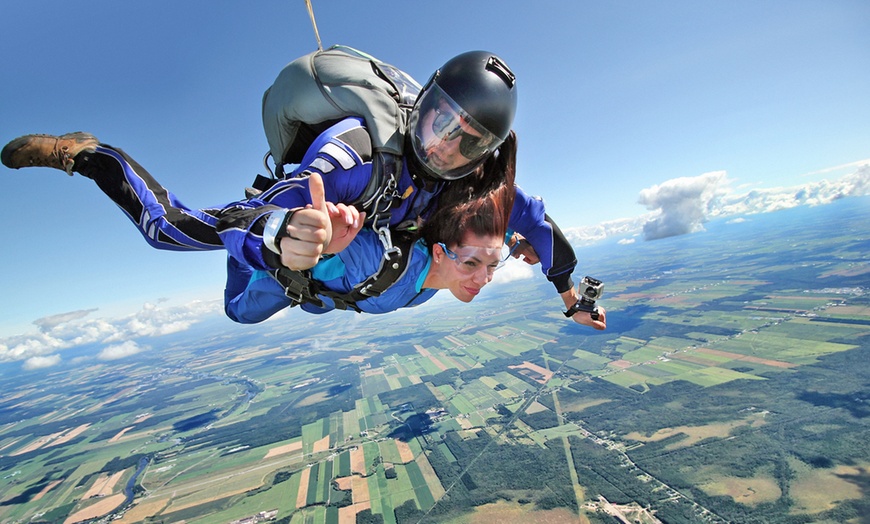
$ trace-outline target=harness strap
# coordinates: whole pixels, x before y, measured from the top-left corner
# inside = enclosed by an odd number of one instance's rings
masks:
[[[367,223],[372,229],[380,230],[389,226],[393,207],[397,206],[400,202],[398,190],[398,180],[401,175],[402,167],[402,161],[401,157],[388,153],[376,152],[372,159],[372,167],[370,180],[362,195],[354,204],[368,213]]]
[[[298,271],[285,268],[276,269],[269,273],[284,287],[285,295],[294,301],[294,305],[305,303],[310,303],[318,307],[324,307],[325,303],[317,297],[320,291],[320,286],[318,282],[312,279],[309,270]]]
[[[408,231],[397,232],[395,242],[391,242],[389,229],[383,228],[379,233],[385,246],[389,243],[391,247],[385,249],[384,255],[381,259],[378,271],[359,284],[348,294],[354,303],[370,297],[378,297],[395,283],[407,270],[411,250],[416,239],[416,235]]]
[[[356,303],[372,297],[378,297],[398,281],[407,270],[410,254],[417,237],[412,231],[397,232],[395,242],[391,242],[391,236],[388,229],[384,228],[380,233],[382,241],[386,238],[390,245],[385,251],[377,271],[358,284],[347,294],[326,289],[317,281],[312,279],[310,270],[296,271],[285,268],[275,270],[270,274],[285,288],[285,294],[297,304],[308,303],[318,307],[326,307],[321,297],[329,298],[333,302],[335,309],[363,312]]]

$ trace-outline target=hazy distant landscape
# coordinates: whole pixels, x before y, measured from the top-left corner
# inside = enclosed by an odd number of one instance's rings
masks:
[[[145,340],[153,349],[122,359],[23,372],[20,363],[3,363],[0,403],[0,523],[71,523],[111,517],[120,522],[283,522],[287,523],[420,522],[667,522],[862,523],[870,512],[870,393],[870,199],[864,197],[707,224],[704,232],[627,245],[604,243],[577,251],[581,269],[605,281],[608,330],[600,333],[567,322],[550,287],[541,277],[486,289],[470,306],[447,300],[386,316],[364,316],[340,312],[318,317],[297,312],[258,326],[239,326],[217,316],[182,333]]]

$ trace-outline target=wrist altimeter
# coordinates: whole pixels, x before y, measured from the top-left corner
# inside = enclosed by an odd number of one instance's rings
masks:
[[[274,211],[270,213],[263,230],[263,242],[267,249],[278,255],[281,255],[280,241],[285,237],[290,236],[287,230],[289,224],[296,209],[282,209],[284,210]]]

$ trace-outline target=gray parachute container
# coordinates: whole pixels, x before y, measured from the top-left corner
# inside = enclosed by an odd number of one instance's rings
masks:
[[[407,116],[421,88],[413,78],[396,68],[348,46],[334,46],[325,50],[313,52],[288,63],[264,94],[262,112],[264,129],[273,161],[280,172],[283,164],[299,163],[314,137],[338,120],[351,116],[363,117],[371,135],[374,152],[401,157],[407,124]]]

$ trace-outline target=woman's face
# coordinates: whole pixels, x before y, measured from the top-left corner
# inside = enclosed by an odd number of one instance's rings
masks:
[[[470,302],[492,278],[495,270],[500,264],[502,260],[503,237],[487,236],[483,237],[467,232],[463,237],[461,245],[446,246],[439,244],[433,247],[433,268],[437,273],[443,289],[448,289],[456,298],[463,302]]]

